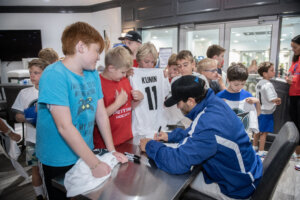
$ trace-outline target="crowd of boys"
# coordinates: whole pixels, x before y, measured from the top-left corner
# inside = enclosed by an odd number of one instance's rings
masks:
[[[32,166],[32,182],[38,199],[47,198],[42,189],[42,180],[37,162],[40,162],[49,199],[66,199],[65,194],[51,186],[51,179],[67,172],[80,157],[89,167],[94,177],[103,177],[111,171],[110,167],[95,156],[92,149],[104,148],[112,152],[119,162],[123,163],[128,161],[124,155],[115,151],[115,147],[139,135],[148,137],[140,139],[140,147],[156,164],[161,169],[169,173],[176,174],[186,173],[194,165],[202,164],[203,170],[190,187],[219,199],[247,199],[254,192],[262,176],[262,162],[260,158],[265,156],[264,147],[267,133],[273,133],[273,113],[277,106],[281,103],[270,80],[275,75],[273,63],[264,62],[259,65],[258,72],[262,78],[256,86],[256,98],[243,89],[248,77],[247,67],[240,63],[232,63],[226,73],[222,71],[225,49],[216,44],[207,48],[207,58],[197,62],[190,51],[184,50],[170,56],[166,69],[155,68],[158,58],[158,52],[152,43],[142,43],[142,38],[136,31],[130,31],[123,37],[119,38],[124,43],[109,50],[105,56],[105,70],[99,75],[95,69],[100,54],[104,48],[104,41],[96,29],[84,22],[77,22],[66,27],[62,36],[62,49],[65,56],[63,60],[58,61],[58,55],[51,49],[43,49],[39,54],[40,59],[34,59],[29,63],[30,79],[34,86],[21,91],[12,108],[17,111],[16,120],[27,124],[26,141],[26,156],[28,165]],[[185,129],[178,128],[169,133],[157,131],[161,126],[165,128],[169,120],[167,107],[172,107],[181,113],[176,121],[180,122],[185,116],[191,120]],[[178,143],[177,147],[169,147],[160,141]],[[8,133],[14,141],[20,139],[13,133]],[[253,146],[250,139],[253,135]]]

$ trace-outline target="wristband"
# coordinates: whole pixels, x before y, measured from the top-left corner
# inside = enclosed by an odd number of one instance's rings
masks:
[[[97,168],[100,163],[101,165],[101,161],[100,161],[92,167],[89,168],[92,170],[93,170]]]
[[[109,152],[111,153],[115,153],[117,151],[115,150],[111,151]]]

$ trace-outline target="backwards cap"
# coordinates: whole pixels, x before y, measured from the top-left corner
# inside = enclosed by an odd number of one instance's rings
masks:
[[[176,104],[181,100],[185,101],[189,98],[191,97],[193,98],[197,98],[205,96],[206,91],[205,86],[205,81],[202,79],[198,77],[191,75],[187,75],[181,77],[174,82],[171,86],[171,92],[172,96],[167,99],[164,103],[165,107],[170,107]]]

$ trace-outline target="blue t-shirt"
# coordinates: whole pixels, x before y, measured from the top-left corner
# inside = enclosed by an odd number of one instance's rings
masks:
[[[237,93],[231,93],[226,90],[224,90],[216,94],[216,96],[221,97],[219,98],[226,99],[232,101],[240,101],[245,99],[249,97],[252,97],[251,93],[250,93],[247,91],[243,89],[241,89],[241,91]]]
[[[45,69],[40,80],[39,85],[38,114],[37,124],[36,153],[37,157],[43,164],[56,167],[67,166],[75,163],[79,158],[59,133],[53,118],[48,108],[47,104],[66,106],[70,108],[73,125],[77,128],[84,140],[91,149],[93,148],[93,131],[98,99],[103,98],[102,90],[99,76],[97,71],[83,71],[83,76],[81,76],[72,72],[64,66],[62,62],[56,62]]]

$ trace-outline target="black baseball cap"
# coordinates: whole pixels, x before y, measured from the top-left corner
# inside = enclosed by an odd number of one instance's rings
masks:
[[[181,100],[186,101],[189,97],[196,98],[196,99],[205,97],[206,93],[205,85],[205,81],[202,79],[196,76],[191,75],[187,75],[179,78],[171,84],[171,92],[172,96],[167,99],[164,103],[165,107],[170,107],[176,104]]]
[[[120,37],[117,39],[122,40],[123,40],[127,39],[132,41],[136,41],[137,42],[142,43],[142,39],[140,35],[140,34],[135,31],[129,31],[129,33],[128,31],[124,37]]]

